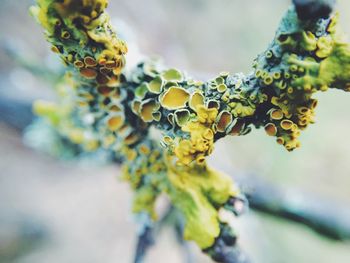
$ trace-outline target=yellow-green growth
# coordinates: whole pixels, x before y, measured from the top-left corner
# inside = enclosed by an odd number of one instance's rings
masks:
[[[220,232],[219,210],[226,207],[228,200],[238,195],[238,191],[229,177],[208,167],[205,158],[213,152],[215,142],[228,135],[245,135],[254,127],[263,127],[268,135],[276,138],[277,142],[290,151],[300,146],[298,138],[302,130],[313,122],[317,101],[312,97],[316,92],[334,88],[350,91],[350,46],[343,38],[337,24],[337,16],[313,21],[300,21],[293,7],[286,13],[274,38],[267,50],[258,56],[254,62],[252,71],[248,75],[223,73],[206,82],[193,80],[178,70],[162,68],[154,61],[141,62],[130,72],[124,75],[125,56],[127,49],[125,43],[117,37],[109,22],[109,18],[105,11],[107,0],[38,0],[37,5],[30,10],[45,30],[47,39],[66,65],[68,74],[57,89],[59,100],[56,104],[37,102],[34,107],[36,113],[48,121],[63,138],[72,142],[82,151],[97,151],[103,149],[123,160],[123,178],[129,182],[135,192],[133,210],[139,213],[144,212],[157,219],[154,206],[159,194],[166,193],[176,208],[183,213],[185,220],[185,239],[193,240],[203,249],[213,246]],[[153,138],[149,130],[154,126],[162,133],[162,138]]]

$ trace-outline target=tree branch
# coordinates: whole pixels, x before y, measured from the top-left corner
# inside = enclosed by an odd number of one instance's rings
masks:
[[[30,103],[12,99],[0,96],[0,122],[3,122],[16,129],[20,131],[24,130],[34,119],[34,116],[31,109],[32,108]]]
[[[251,177],[241,181],[243,190],[247,196],[251,208],[274,216],[300,223],[310,228],[320,234],[329,238],[337,240],[350,240],[350,211],[348,206],[340,204],[332,200],[295,190],[282,188],[255,177]]]
[[[295,5],[296,10],[298,14],[299,19],[304,20],[316,20],[320,18],[327,18],[333,10],[334,7],[336,2],[335,0],[293,0],[293,4]]]
[[[238,178],[244,192],[247,196],[249,201],[250,207],[255,210],[263,212],[289,220],[303,224],[320,234],[336,240],[350,240],[350,213],[348,207],[337,203],[329,199],[314,196],[310,194],[306,194],[296,190],[284,189],[256,177],[246,176],[243,178]],[[30,110],[30,104],[15,100],[5,99],[0,99],[0,121],[5,123],[17,129],[22,130],[33,121],[33,115]],[[149,235],[147,233],[141,238],[145,238]]]

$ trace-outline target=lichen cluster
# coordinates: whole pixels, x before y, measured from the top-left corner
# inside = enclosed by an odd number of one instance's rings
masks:
[[[126,44],[117,37],[109,22],[110,18],[104,11],[107,6],[108,0],[91,1],[83,0],[68,0],[56,1],[38,0],[37,5],[31,8],[31,12],[46,31],[47,40],[52,44],[52,51],[59,54],[62,60],[69,66],[73,65],[87,81],[94,81],[101,86],[118,86],[121,71],[125,64],[125,55],[127,51]]]
[[[267,134],[277,137],[277,142],[290,151],[300,146],[298,138],[300,134],[309,124],[314,122],[314,111],[317,105],[317,100],[312,97],[317,91],[327,91],[330,87],[348,91],[350,74],[348,70],[350,49],[337,26],[338,14],[328,19],[320,19],[314,23],[304,22],[301,26],[295,13],[291,9],[282,22],[275,39],[265,53],[261,54],[257,59],[254,65],[256,77],[263,93],[268,96],[268,110],[264,123]]]
[[[245,135],[254,127],[264,127],[268,135],[276,137],[278,142],[290,151],[300,146],[298,139],[301,131],[314,121],[314,112],[317,102],[312,96],[318,91],[326,91],[329,87],[350,91],[350,47],[343,39],[337,25],[337,16],[315,21],[299,21],[293,7],[286,13],[274,38],[267,50],[254,61],[253,70],[249,75],[222,73],[208,82],[196,81],[176,69],[167,69],[155,61],[145,61],[129,72],[123,69],[127,49],[125,43],[119,39],[109,24],[109,18],[104,10],[107,5],[107,0],[38,0],[38,5],[32,8],[32,13],[44,28],[53,51],[58,53],[67,66],[67,80],[57,90],[60,97],[58,103],[38,102],[34,105],[35,112],[50,123],[61,135],[85,151],[94,151],[103,148],[123,158],[123,178],[129,181],[135,191],[134,212],[148,213],[155,221],[157,217],[153,206],[161,193],[166,193],[175,207],[182,212],[186,222],[184,232],[185,239],[193,240],[210,254],[210,249],[219,246],[217,242],[227,232],[227,224],[220,219],[219,213],[221,209],[234,210],[234,201],[240,193],[229,177],[208,167],[205,158],[213,152],[215,141],[228,135]],[[150,132],[151,127],[157,128],[161,133],[161,139],[154,138]]]

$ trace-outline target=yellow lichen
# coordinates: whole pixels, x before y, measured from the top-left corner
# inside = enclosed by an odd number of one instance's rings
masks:
[[[124,114],[117,114],[108,118],[107,123],[108,127],[111,131],[115,131],[122,127],[122,126],[124,123],[124,118],[125,120]]]
[[[217,130],[219,132],[225,132],[226,130],[232,122],[233,121],[233,117],[231,113],[227,111],[221,111],[218,117]]]
[[[149,99],[144,101],[143,101],[140,106],[140,115],[141,119],[145,122],[150,122],[154,120],[154,118],[153,113],[154,113],[158,110],[160,106],[158,102],[153,99]]]
[[[204,105],[204,97],[202,93],[198,92],[195,92],[192,94],[191,95],[189,103],[190,108],[196,111],[197,107],[197,106]]]
[[[270,136],[275,136],[277,132],[277,128],[276,128],[275,124],[271,123],[267,123],[269,124],[265,125],[265,129],[266,133]]]
[[[184,89],[176,86],[172,86],[174,87],[171,87],[163,93],[160,99],[160,102],[163,107],[170,110],[173,110],[185,107],[185,106],[189,100],[190,94]]]

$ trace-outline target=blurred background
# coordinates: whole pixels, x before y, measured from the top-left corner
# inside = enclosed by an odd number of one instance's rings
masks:
[[[5,103],[14,99],[26,105],[36,98],[49,98],[53,96],[47,81],[24,67],[10,54],[12,49],[27,60],[54,71],[60,63],[50,53],[40,28],[28,14],[28,7],[34,2],[30,0],[0,0],[0,104],[5,104],[0,111],[0,262],[36,263],[95,262],[112,262],[125,263],[132,262],[138,228],[129,212],[132,194],[127,184],[118,181],[119,169],[113,165],[100,165],[84,162],[65,162],[33,150],[24,144],[21,129],[26,124],[13,121],[21,117],[30,118],[30,109],[25,107],[16,116],[16,109]],[[112,0],[109,7],[109,13],[126,37],[137,44],[141,53],[161,56],[167,65],[183,69],[195,77],[207,79],[222,71],[239,72],[248,72],[256,55],[264,50],[272,38],[279,21],[289,4],[289,0],[219,0]],[[348,135],[350,131],[350,96],[340,91],[330,91],[318,96],[317,123],[309,127],[301,136],[302,147],[291,153],[287,152],[261,130],[257,130],[246,136],[238,138],[228,138],[219,142],[211,160],[212,164],[236,177],[249,176],[270,182],[283,189],[291,189],[342,205],[350,211],[350,144]],[[238,227],[243,248],[256,263],[329,262],[350,263],[350,242],[335,241],[314,232],[305,226],[251,210],[240,218]],[[181,249],[177,243],[171,229],[165,228],[154,247],[150,251],[145,262],[156,262],[178,263],[185,262]],[[350,1],[339,0],[338,6],[344,31],[350,36]],[[196,262],[211,262],[193,246]],[[136,53],[136,48],[132,44],[130,53]]]

